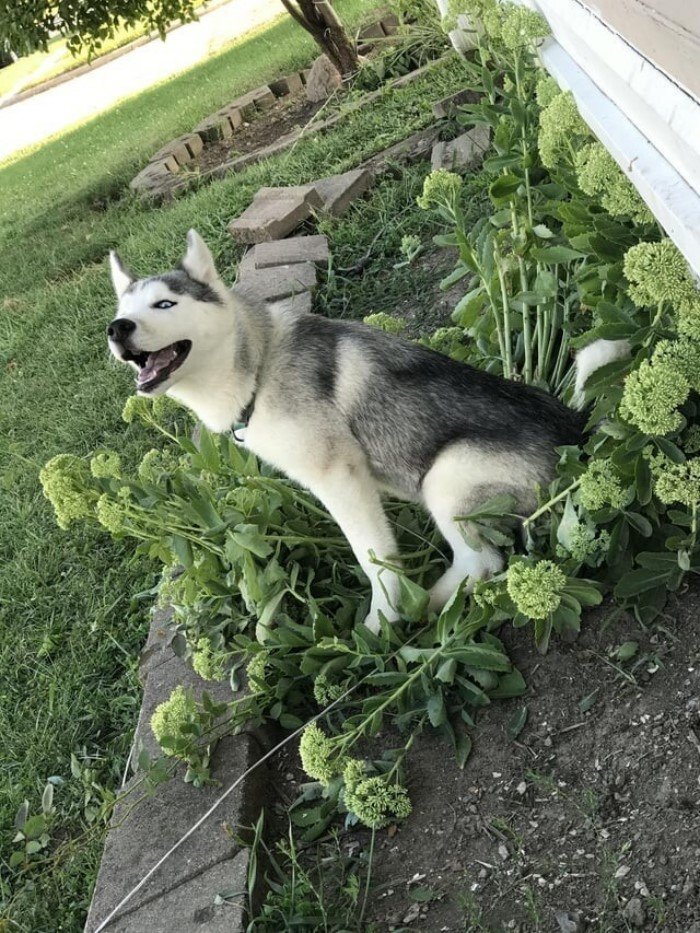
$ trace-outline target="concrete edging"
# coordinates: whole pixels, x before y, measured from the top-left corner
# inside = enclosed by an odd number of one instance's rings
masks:
[[[269,781],[265,765],[248,775],[204,825],[187,840],[105,928],[112,933],[244,933],[247,924],[245,910],[250,851],[236,842],[235,836],[254,824],[269,799]],[[184,767],[180,765],[170,780],[158,786],[146,800],[141,789],[142,777],[138,772],[125,784],[114,810],[85,927],[86,933],[93,933],[128,892],[215,802],[222,792],[257,762],[269,746],[262,734],[247,732],[220,738],[211,759],[211,772],[215,782],[197,790],[183,781]],[[175,686],[189,687],[198,698],[206,691],[216,703],[231,699],[230,684],[205,682],[172,649],[171,611],[161,610],[154,613],[140,665],[144,694],[133,746],[146,748],[153,758],[162,754],[150,729],[150,718],[156,706],[168,699]],[[217,904],[217,895],[229,895]]]

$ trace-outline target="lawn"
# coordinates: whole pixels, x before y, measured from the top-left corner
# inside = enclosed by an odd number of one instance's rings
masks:
[[[232,280],[237,253],[225,223],[244,208],[259,185],[295,183],[345,169],[431,120],[430,103],[457,83],[462,65],[452,61],[423,81],[382,98],[369,112],[347,117],[329,135],[300,144],[292,153],[191,194],[167,208],[149,209],[126,194],[128,182],[154,149],[248,88],[310,60],[313,44],[287,19],[247,39],[207,63],[0,167],[3,200],[0,215],[0,370],[3,404],[0,410],[0,481],[3,491],[0,530],[0,724],[5,752],[0,770],[0,918],[12,919],[22,931],[81,930],[101,846],[101,826],[94,813],[121,782],[139,704],[136,658],[146,630],[155,570],[127,544],[114,544],[107,537],[60,531],[37,483],[40,466],[58,451],[85,454],[102,446],[118,448],[127,463],[133,463],[151,443],[144,430],[119,420],[123,401],[130,392],[130,376],[108,363],[103,330],[115,307],[103,256],[114,245],[141,274],[173,265],[182,250],[187,228],[195,225],[209,241],[227,278]],[[409,220],[403,209],[419,193],[424,167],[382,184],[363,210],[328,226],[340,267],[363,256],[378,230],[385,231],[364,280],[333,277],[324,299],[330,313],[356,316],[391,308],[402,297],[422,293],[429,304],[434,270],[394,269],[403,232],[430,233],[429,221],[416,211]],[[17,808],[27,798],[31,814],[38,812],[43,787],[50,777],[56,786],[47,858],[26,876],[6,869],[13,849],[11,826]],[[352,0],[340,6],[350,23],[368,11],[362,0]]]

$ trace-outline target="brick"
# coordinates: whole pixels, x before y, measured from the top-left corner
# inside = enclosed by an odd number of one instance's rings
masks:
[[[168,169],[163,161],[149,163],[130,183],[130,188],[135,191],[147,191],[168,186],[172,179],[172,174]]]
[[[362,27],[357,33],[358,42],[366,42],[376,38],[383,39],[385,34],[380,22],[375,22]]]
[[[311,72],[310,67],[299,72],[299,75],[304,85],[308,84],[308,79]]]
[[[304,85],[301,76],[297,73],[293,73],[269,83],[269,88],[276,97],[281,97],[295,94],[303,91]]]
[[[265,111],[274,105],[276,98],[268,86],[262,86],[251,91],[237,99],[230,106],[240,109],[244,118],[248,120],[254,118],[256,112]]]
[[[456,169],[465,170],[473,169],[480,164],[489,145],[489,131],[487,126],[479,125],[449,142],[436,142],[431,154],[431,165],[433,170],[443,169],[452,170]]]
[[[452,116],[460,105],[470,102],[477,102],[478,96],[472,89],[465,88],[434,103],[432,109],[436,118],[443,119]]]
[[[381,17],[381,25],[385,35],[390,36],[397,33],[399,26],[399,17],[395,14],[390,14]]]
[[[251,244],[285,237],[310,216],[313,209],[321,206],[322,200],[312,186],[302,186],[289,188],[260,188],[251,205],[236,219],[229,224],[229,230],[237,242]]]
[[[196,133],[189,133],[180,138],[182,142],[186,145],[192,158],[196,158],[204,150],[203,141],[200,135]]]
[[[226,138],[230,138],[233,134],[233,130],[228,119],[220,114],[214,114],[203,121],[194,128],[194,132],[198,134],[206,142],[215,142]]]
[[[257,245],[254,250],[253,262],[256,269],[263,269],[283,265],[310,262],[318,266],[327,268],[330,255],[327,238],[323,235],[300,236],[279,240],[264,242]]]
[[[313,263],[308,262],[290,265],[278,266],[266,269],[246,269],[237,283],[237,287],[244,293],[250,293],[260,300],[272,302],[315,289],[317,282],[317,270]]]
[[[313,182],[314,187],[323,200],[322,212],[336,216],[341,216],[347,209],[352,201],[362,195],[370,186],[372,182],[372,174],[364,169],[357,169],[342,174],[326,177]]]
[[[313,305],[313,297],[310,291],[299,293],[277,301],[268,303],[271,311],[280,313],[286,315],[299,315],[311,313]]]
[[[179,139],[175,139],[162,148],[156,153],[152,157],[150,161],[155,162],[163,161],[167,163],[173,158],[178,166],[182,166],[191,160],[191,154],[186,144]]]
[[[243,116],[240,107],[230,104],[216,112],[221,116],[228,120],[233,130],[238,129],[243,123]]]

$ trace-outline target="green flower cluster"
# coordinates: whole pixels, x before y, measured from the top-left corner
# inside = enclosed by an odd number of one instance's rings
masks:
[[[500,38],[507,49],[514,51],[525,48],[531,48],[539,43],[550,34],[550,29],[545,19],[538,13],[526,7],[513,4],[508,4],[505,11],[500,30]]]
[[[553,101],[557,97],[562,93],[557,81],[547,73],[543,72],[538,78],[535,90],[535,94],[538,105],[542,108],[548,107]]]
[[[346,689],[343,685],[332,683],[325,674],[320,674],[315,678],[313,690],[314,697],[319,706],[324,707],[338,699],[344,694]]]
[[[677,306],[700,299],[700,295],[695,286],[686,261],[673,242],[666,238],[656,242],[641,242],[630,248],[624,256],[624,273],[630,284],[628,291],[631,298],[640,307],[667,302]]]
[[[481,608],[486,609],[494,605],[497,598],[502,592],[502,585],[495,584],[490,581],[476,581],[472,595],[477,606]]]
[[[567,547],[557,546],[557,555],[562,558],[570,556],[576,561],[583,562],[590,560],[596,560],[608,551],[610,540],[609,532],[602,530],[596,534],[595,527],[584,523],[580,523],[571,530]]]
[[[384,312],[379,312],[369,315],[363,318],[363,322],[368,325],[379,329],[387,333],[395,335],[399,335],[405,330],[406,322],[394,317]]]
[[[453,213],[460,196],[462,184],[462,178],[457,174],[441,168],[432,172],[425,178],[422,195],[417,198],[417,205],[426,211],[432,208],[443,208]]]
[[[551,168],[557,164],[564,153],[573,156],[577,137],[586,138],[590,136],[590,131],[580,116],[574,99],[571,93],[558,91],[550,100],[541,112],[538,136],[538,147],[541,159],[544,165]],[[548,90],[552,89],[547,84]]]
[[[170,449],[166,448],[162,450],[151,449],[144,455],[138,468],[138,476],[144,482],[155,484],[160,483],[165,475],[171,475],[180,465],[177,457]]]
[[[658,498],[665,504],[681,503],[689,508],[697,508],[700,504],[700,458],[696,457],[687,460],[682,463],[675,463],[662,455],[650,457],[650,464],[654,481],[654,491]]]
[[[260,692],[265,683],[266,668],[269,656],[267,651],[260,651],[253,656],[246,668],[246,676],[249,687],[255,692]]]
[[[95,505],[98,495],[92,484],[91,474],[85,462],[76,456],[68,454],[60,454],[49,460],[41,470],[39,476],[45,497],[50,501],[54,509],[59,527],[66,530],[74,520],[93,518]]]
[[[671,367],[681,374],[693,391],[700,392],[700,342],[685,338],[675,340],[662,340],[657,343],[652,356],[652,364]]]
[[[410,262],[415,258],[420,251],[422,246],[420,238],[416,235],[407,234],[402,237],[400,248],[407,261]]]
[[[301,737],[299,748],[302,766],[306,774],[325,785],[329,784],[332,779],[342,773],[345,763],[345,758],[338,756],[334,743],[316,724],[312,723],[306,727]]]
[[[687,400],[690,390],[688,382],[682,373],[678,371],[668,358],[655,361],[644,360],[636,371],[629,374],[625,381],[623,395],[619,408],[620,417],[647,435],[665,435],[676,430],[681,426],[683,419],[677,408]]]
[[[592,197],[597,197],[604,208],[613,216],[628,216],[639,223],[651,223],[654,218],[632,184],[622,171],[606,148],[600,142],[592,142],[577,152],[574,161],[579,186],[583,192]]]
[[[399,784],[389,784],[384,777],[378,776],[360,779],[359,768],[348,774],[347,769],[344,775],[345,780],[344,801],[348,810],[357,816],[362,823],[373,829],[380,828],[395,820],[407,819],[412,810],[412,805],[406,788]]]
[[[626,504],[627,494],[623,487],[618,473],[610,458],[591,460],[586,471],[581,478],[578,497],[581,504],[588,512],[594,512],[607,507],[615,509],[620,509]]]
[[[152,419],[151,404],[146,398],[135,396],[128,397],[122,411],[122,420],[128,424],[138,421],[145,423],[150,423]]]
[[[532,619],[544,619],[560,605],[562,591],[566,584],[566,577],[557,565],[549,560],[541,560],[534,563],[519,561],[510,564],[507,574],[507,585],[508,593],[520,613]]]
[[[695,424],[690,426],[684,434],[682,442],[682,447],[685,453],[690,454],[700,452],[700,424]]]
[[[127,532],[126,516],[123,504],[118,500],[113,498],[107,494],[102,494],[96,503],[95,514],[100,524],[113,535],[118,536]]]
[[[700,341],[700,294],[696,292],[694,297],[681,302],[677,309],[677,325],[679,333],[692,339]]]
[[[454,356],[458,354],[460,350],[464,350],[464,329],[459,327],[440,327],[435,330],[426,341],[426,345],[437,352],[450,356]]]
[[[493,39],[499,38],[503,14],[499,0],[451,0],[447,16],[443,18],[443,27],[447,32],[456,25],[458,16],[464,13],[475,26],[481,25],[488,36]]]
[[[92,458],[90,464],[90,470],[93,477],[107,479],[121,477],[121,458],[115,451],[106,451],[95,454]]]
[[[190,693],[187,692],[183,686],[178,686],[173,691],[168,699],[157,707],[152,716],[150,724],[154,735],[166,754],[172,754],[164,744],[167,738],[179,738],[182,727],[191,722],[196,710],[196,704]]]
[[[212,648],[211,642],[207,637],[202,637],[197,641],[191,660],[194,671],[206,681],[222,681],[226,678],[229,659],[229,655],[222,650]]]

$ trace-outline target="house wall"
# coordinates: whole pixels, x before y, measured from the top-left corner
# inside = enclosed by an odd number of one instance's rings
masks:
[[[674,81],[700,101],[700,2],[696,0],[582,0],[584,6],[597,15],[623,38],[662,70]]]

